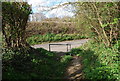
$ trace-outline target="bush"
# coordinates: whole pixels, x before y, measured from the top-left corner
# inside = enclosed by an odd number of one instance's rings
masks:
[[[28,22],[28,25],[26,31],[26,35],[27,37],[38,34],[43,34],[41,35],[46,34],[48,33],[46,32],[57,34],[63,33],[70,34],[75,32],[78,33],[76,30],[75,24],[73,23],[68,23],[68,24],[59,22],[59,21],[60,19],[57,20],[55,21],[50,22],[52,21],[45,21],[41,22],[43,21],[39,22]],[[60,23],[56,23],[56,21],[57,21]]]

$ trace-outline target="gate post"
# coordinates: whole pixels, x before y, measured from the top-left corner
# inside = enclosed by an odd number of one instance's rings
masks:
[[[50,50],[50,43],[49,45],[49,52]]]
[[[67,53],[68,51],[68,44],[66,44],[67,46]]]

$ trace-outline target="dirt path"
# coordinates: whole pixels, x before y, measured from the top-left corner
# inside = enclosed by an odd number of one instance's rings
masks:
[[[71,62],[66,69],[65,77],[64,78],[68,80],[66,81],[82,81],[82,73],[83,75],[82,70],[82,63],[81,62],[82,58],[77,56],[73,56],[73,58]],[[66,41],[60,42],[56,42],[53,44],[71,44],[72,47],[70,48],[74,48],[82,46],[81,45],[86,43],[89,39],[82,39],[80,40]],[[52,46],[52,51],[55,51],[57,53],[58,57],[64,56],[66,52],[66,46],[60,45],[61,46],[58,45],[54,45],[56,46]],[[47,50],[49,50],[49,42],[48,44],[45,44],[35,45],[31,47],[38,48],[43,48]]]
[[[73,56],[73,59],[68,67],[67,66],[65,77],[67,79],[70,81],[78,81],[82,80],[83,76],[81,75],[83,74],[82,71],[82,63],[81,62],[82,58],[81,57]]]
[[[56,42],[55,41],[54,44],[67,44],[71,44],[71,48],[75,48],[80,46],[88,41],[90,39],[83,39],[79,40],[74,40],[70,41]],[[67,52],[67,46],[65,45],[53,45],[51,47],[51,51],[63,52]],[[49,50],[49,44],[53,44],[53,43],[46,43],[46,44],[33,45],[32,47],[35,48],[43,48],[47,50]],[[68,49],[70,52],[70,47]]]

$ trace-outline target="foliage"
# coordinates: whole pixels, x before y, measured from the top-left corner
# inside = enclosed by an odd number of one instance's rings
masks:
[[[120,66],[119,68],[120,64],[120,52],[118,50],[120,42],[116,44],[112,47],[110,48],[106,48],[104,44],[94,43],[96,42],[91,42],[86,44],[80,48],[76,48],[71,51],[72,54],[77,54],[75,55],[80,54],[78,55],[82,56],[83,70],[84,74],[84,78],[87,79],[94,81],[99,81],[97,80],[104,81],[119,81],[120,77]]]
[[[3,2],[2,5],[2,32],[5,39],[6,47],[9,48],[13,48],[26,46],[25,36],[25,32],[26,26],[28,19],[30,12],[31,14],[31,9],[30,4],[29,6],[27,2]]]
[[[80,35],[89,36],[90,32],[91,31],[87,31],[89,30],[84,27],[86,26],[82,26],[81,30],[79,27],[76,27],[76,22],[74,21],[70,22],[66,21],[65,22],[59,18],[58,18],[55,20],[51,19],[50,21],[44,20],[46,21],[36,22],[28,22],[28,24],[26,30],[26,37],[30,37],[30,36],[39,34],[43,35],[48,33],[61,34],[61,33],[68,34],[74,34],[72,33],[78,34],[79,32]]]
[[[68,63],[72,58],[72,56],[70,55],[66,55],[62,56],[61,62],[63,62]]]
[[[64,77],[65,69],[66,67],[69,62],[70,56],[61,57],[61,58],[57,56],[56,55],[56,54],[52,52],[48,52],[48,51],[41,48],[37,48],[39,49],[30,49],[30,50],[25,52],[24,50],[24,52],[18,51],[5,50],[5,52],[3,52],[3,80],[7,79],[8,80],[27,80],[32,81],[33,79],[37,79],[41,80],[45,79],[50,81],[51,80],[62,79],[63,75]],[[64,61],[60,61],[63,59],[64,59]]]
[[[119,30],[120,32],[119,23],[120,17],[119,12],[120,14],[119,7],[119,2],[102,2],[104,3],[98,2],[90,2],[92,3],[86,2],[79,2],[79,3],[75,5],[76,9],[76,22],[79,24],[77,24],[79,28],[83,28],[79,26],[83,26],[86,27],[86,30],[91,29],[93,31],[92,35],[94,39],[99,42],[103,42],[104,43],[106,47],[112,46],[118,39],[120,35],[120,34]]]
[[[83,38],[87,38],[85,34],[91,34],[91,30],[93,31],[92,33],[94,38],[98,42],[92,42],[87,44],[80,48],[73,48],[69,54],[77,55],[82,57],[83,68],[84,78],[87,79],[94,81],[102,80],[103,81],[118,81],[120,78],[120,66],[120,39],[119,41],[120,34],[119,21],[120,17],[119,12],[119,3],[117,2],[111,2],[99,3],[101,2],[89,3],[80,2],[76,4],[75,3],[76,11],[76,18],[75,22],[77,22],[77,28],[75,27],[74,29],[74,24],[71,23],[71,22],[66,25],[66,22],[61,22],[63,23],[58,25],[57,27],[55,22],[51,22],[47,23],[46,22],[42,22],[42,26],[38,23],[33,23],[32,27],[29,28],[30,24],[28,22],[27,32],[32,31],[33,34],[33,30],[36,26],[37,34],[32,36],[27,39],[27,42],[31,44],[38,44],[44,42],[62,41],[69,40],[79,39]],[[7,48],[8,47],[13,48],[12,50],[8,49],[4,49],[3,52],[3,79],[15,80],[24,79],[30,80],[37,79],[59,79],[63,78],[65,70],[66,67],[68,63],[72,58],[70,55],[66,55],[60,58],[54,53],[52,52],[48,52],[48,51],[41,48],[37,49],[29,48],[24,47],[28,44],[26,44],[25,31],[28,18],[28,17],[31,12],[30,4],[29,6],[26,2],[20,3],[16,2],[10,3],[12,2],[3,2],[2,10],[3,22],[2,26],[3,26],[2,32],[4,36]],[[75,34],[76,33],[81,33],[79,34]],[[17,50],[15,50],[17,46]],[[66,21],[65,19],[62,20]]]
[[[39,44],[45,42],[51,42],[60,41],[71,40],[80,39],[87,38],[87,37],[79,35],[80,34],[58,34],[48,33],[44,35],[34,35],[28,38],[27,37],[27,42],[30,44]]]
[[[62,33],[69,34],[77,32],[76,31],[75,27],[75,23],[67,22],[60,21],[59,23],[59,19],[56,21],[49,21],[45,20],[47,21],[35,22],[29,22],[27,26],[26,33],[27,37],[33,35],[40,34],[44,35],[43,34],[49,33],[53,33],[57,34]]]

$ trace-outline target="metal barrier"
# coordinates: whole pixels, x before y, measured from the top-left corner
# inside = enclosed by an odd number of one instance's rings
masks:
[[[68,51],[68,46],[69,46],[71,50],[71,44],[49,44],[49,52],[50,50],[51,52],[51,47],[50,46],[53,45],[66,45],[67,47],[67,53]]]

